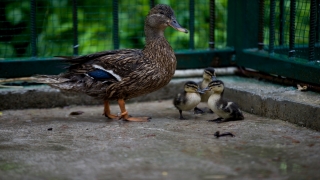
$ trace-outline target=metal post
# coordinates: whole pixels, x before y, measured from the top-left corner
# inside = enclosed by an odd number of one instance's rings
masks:
[[[114,49],[119,49],[119,27],[118,10],[118,0],[113,0],[113,41]]]
[[[309,53],[308,60],[311,61],[315,60],[315,51],[316,33],[316,23],[317,7],[316,0],[311,0],[310,5],[310,21],[309,38]]]
[[[209,31],[210,35],[209,33],[209,47],[210,49],[214,49],[215,47],[215,0],[210,0],[210,13],[209,17],[210,15]]]
[[[263,44],[264,32],[264,0],[259,0],[259,19],[258,36],[258,48],[259,50],[263,50],[264,42]]]
[[[194,17],[195,9],[195,5],[194,0],[190,0],[189,3],[189,24],[190,36],[189,47],[190,49],[194,49],[194,27],[195,15]]]
[[[150,0],[150,9],[154,7],[155,5],[155,0]]]
[[[270,0],[270,17],[269,34],[269,54],[273,55],[274,54],[274,50],[275,34],[275,8],[276,4],[275,0]]]
[[[289,57],[294,58],[295,56],[295,23],[296,7],[296,0],[290,0],[290,22],[289,39]]]
[[[30,1],[31,11],[30,15],[31,21],[30,20],[31,25],[30,25],[31,27],[31,56],[34,58],[38,57],[37,56],[37,39],[36,22],[36,0],[32,0]]]
[[[78,55],[78,46],[79,48],[78,39],[78,24],[77,7],[77,0],[73,0],[73,55]]]
[[[316,3],[317,9],[317,21],[316,25],[317,23],[317,27],[316,30],[317,28],[316,33],[316,42],[319,43],[320,43],[320,35],[319,37],[320,31],[320,0],[317,0],[317,5]]]
[[[285,18],[285,11],[284,0],[280,0],[279,4],[280,8],[280,21],[279,32],[280,30],[279,35],[279,45],[283,45],[284,43],[284,34]]]

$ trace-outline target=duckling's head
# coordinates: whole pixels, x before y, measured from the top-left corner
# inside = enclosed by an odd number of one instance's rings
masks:
[[[208,90],[213,93],[219,93],[219,94],[223,93],[224,89],[224,83],[220,80],[214,80],[210,82],[207,88],[203,89],[206,90]]]
[[[215,69],[211,67],[207,67],[209,68],[205,68],[204,71],[203,75],[203,79],[207,81],[211,81],[215,80],[216,75],[215,73]]]
[[[200,88],[198,84],[193,81],[187,81],[184,86],[184,91],[188,93],[199,93],[203,94],[204,93]]]
[[[147,31],[148,29],[153,30],[159,30],[162,32],[169,26],[179,31],[186,33],[188,33],[188,30],[180,26],[180,25],[176,19],[174,12],[170,6],[162,4],[158,4],[150,10],[145,21],[145,24]]]

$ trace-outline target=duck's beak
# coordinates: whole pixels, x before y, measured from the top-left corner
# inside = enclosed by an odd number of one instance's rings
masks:
[[[181,32],[188,33],[188,30],[180,26],[180,25],[177,21],[175,17],[173,17],[169,23],[168,24],[168,25],[177,30]]]
[[[203,93],[211,89],[208,87],[205,88],[201,90]]]
[[[199,89],[197,91],[198,93],[203,94],[204,94],[206,90],[205,89],[207,88],[200,90],[202,89]]]

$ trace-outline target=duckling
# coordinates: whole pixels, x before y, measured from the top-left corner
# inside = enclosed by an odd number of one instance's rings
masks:
[[[203,79],[201,83],[200,82],[200,87],[201,89],[205,89],[207,87],[210,82],[216,78],[215,69],[212,67],[207,67],[209,68],[205,68],[203,74]],[[201,95],[201,102],[205,102],[207,103],[209,98],[211,94],[211,92],[210,91],[206,91],[202,94]],[[205,112],[201,109],[197,107],[195,107],[194,110],[195,114],[201,114]],[[211,109],[210,108],[210,113],[213,113]]]
[[[144,30],[146,37],[146,46],[142,49],[124,49],[98,52],[93,54],[76,57],[64,57],[67,62],[71,64],[68,68],[66,72],[59,75],[43,75],[37,77],[38,82],[45,83],[53,87],[69,91],[81,92],[104,101],[104,110],[103,114],[107,117],[113,119],[122,119],[130,121],[135,121],[142,122],[149,121],[150,117],[133,117],[129,115],[125,107],[125,100],[140,96],[157,90],[169,83],[175,72],[177,61],[173,50],[169,43],[165,38],[164,31],[167,27],[171,27],[178,31],[189,33],[186,29],[180,26],[171,7],[163,4],[159,4],[150,10],[145,20]],[[109,104],[111,100],[117,100],[121,112],[120,116],[111,114]]]
[[[224,90],[224,83],[220,80],[215,80],[211,82],[210,82],[207,88],[203,90],[208,90],[212,93],[208,100],[208,105],[213,112],[219,116],[219,118],[212,120],[208,121],[219,122],[234,120],[243,120],[244,118],[242,112],[237,104],[233,102],[223,98]]]
[[[182,115],[182,111],[188,111],[192,109],[197,106],[200,102],[201,100],[201,96],[199,95],[203,93],[198,84],[192,81],[189,81],[184,84],[184,91],[181,93],[177,94],[173,101],[174,106],[179,110],[180,116],[180,120],[185,120],[185,119]]]

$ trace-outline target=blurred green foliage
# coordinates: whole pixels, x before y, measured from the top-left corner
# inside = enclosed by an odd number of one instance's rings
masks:
[[[36,7],[37,53],[38,57],[50,57],[58,55],[73,55],[73,33],[72,10],[72,0],[36,0]],[[86,54],[100,51],[113,49],[112,34],[113,24],[112,7],[112,0],[77,0],[78,10],[78,32],[79,54]],[[0,5],[0,59],[31,57],[31,49],[30,45],[31,37],[30,25],[31,20],[30,13],[30,0],[1,0]],[[150,8],[150,0],[137,0],[131,1],[119,0],[119,32],[120,48],[143,48],[144,44],[144,20]],[[204,49],[208,48],[209,34],[209,0],[197,0],[195,7],[195,49]],[[226,26],[227,0],[216,1],[216,37],[216,47],[224,47],[226,40]],[[170,0],[159,0],[155,3],[170,5],[175,11],[177,19],[182,26],[188,29],[189,23],[189,3]],[[189,34],[185,34],[169,28],[165,34],[172,47],[176,50],[189,48]]]
[[[73,55],[73,40],[74,36],[73,31],[72,0],[36,0],[37,57],[51,57],[59,55]],[[113,9],[112,0],[77,0],[78,14],[78,31],[79,53],[80,55],[92,53],[100,51],[113,49],[113,21],[112,11]],[[27,58],[31,57],[31,34],[30,30],[31,22],[30,0],[0,0],[0,59],[17,58]],[[120,48],[143,48],[144,44],[144,20],[150,8],[150,0],[119,0],[119,34]],[[207,49],[209,40],[209,0],[197,0],[195,6],[195,33],[194,40],[196,49]],[[310,1],[300,0],[297,3],[296,28],[296,35],[295,39],[297,46],[302,46],[307,47],[309,35],[309,23]],[[215,43],[215,48],[222,48],[226,46],[227,30],[227,8],[228,0],[216,0]],[[189,1],[161,0],[156,0],[155,3],[168,4],[175,10],[176,17],[179,23],[184,27],[189,29]],[[165,33],[167,39],[175,50],[189,49],[189,34],[185,34],[168,28]],[[285,0],[285,21],[284,46],[288,48],[289,34],[289,26],[290,0]],[[264,44],[269,44],[269,1],[265,1],[264,35]],[[279,38],[279,0],[277,0],[276,15],[276,34],[275,45],[278,46]],[[247,17],[249,20],[256,17]],[[284,48],[283,53],[288,53]]]

